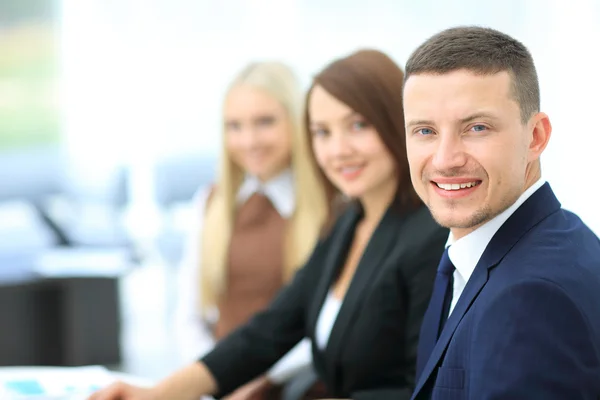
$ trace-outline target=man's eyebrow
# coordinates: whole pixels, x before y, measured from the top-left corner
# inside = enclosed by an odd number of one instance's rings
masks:
[[[434,122],[430,120],[413,120],[408,122],[407,126],[425,125],[434,125]]]
[[[495,120],[499,119],[494,115],[490,113],[484,112],[477,112],[461,119],[458,121],[462,124],[475,120],[482,118],[486,119]],[[421,119],[417,120],[412,120],[407,123],[407,127],[422,125],[435,125],[435,122],[432,120]]]
[[[460,120],[461,123],[466,123],[474,120],[483,118],[486,119],[497,120],[497,117],[490,113],[484,112],[478,112],[461,119]]]

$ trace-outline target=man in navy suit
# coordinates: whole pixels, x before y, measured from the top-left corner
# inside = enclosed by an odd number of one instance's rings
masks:
[[[563,209],[541,174],[540,157],[551,136],[550,118],[540,111],[538,79],[531,55],[520,42],[495,30],[477,27],[450,28],[430,38],[412,54],[407,64],[404,97],[408,153],[413,184],[439,224],[451,228],[448,248],[439,266],[434,290],[421,331],[414,399],[598,399],[600,395],[600,242],[596,235],[574,214]],[[572,140],[586,140],[578,134]],[[579,123],[578,128],[589,129]]]

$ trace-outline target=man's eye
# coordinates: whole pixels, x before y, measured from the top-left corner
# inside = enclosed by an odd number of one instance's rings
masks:
[[[421,128],[416,132],[422,135],[429,135],[433,133],[433,130],[428,128]]]
[[[482,132],[488,129],[487,128],[485,125],[474,125],[471,129],[472,131],[477,132]]]

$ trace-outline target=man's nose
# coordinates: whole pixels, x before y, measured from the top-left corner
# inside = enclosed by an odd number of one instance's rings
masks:
[[[447,171],[453,169],[459,168],[464,166],[466,162],[466,157],[462,142],[459,136],[452,133],[444,134],[440,134],[432,161],[432,164],[435,169],[441,171]]]

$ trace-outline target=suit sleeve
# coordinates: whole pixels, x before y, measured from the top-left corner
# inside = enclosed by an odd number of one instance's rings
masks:
[[[271,382],[278,384],[284,384],[300,373],[311,368],[312,364],[312,355],[311,342],[309,338],[305,338],[300,342],[273,366],[269,371],[267,375]]]
[[[470,397],[480,399],[557,399],[596,399],[600,388],[598,357],[598,349],[594,347],[593,340],[586,318],[569,295],[555,283],[540,279],[536,279],[513,285],[500,294],[483,313],[483,317],[474,330],[470,366]]]
[[[394,376],[387,380],[396,382],[397,387],[381,387],[352,393],[352,399],[357,400],[410,400],[415,384],[416,364],[416,356],[421,323],[429,302],[438,264],[444,249],[448,234],[446,230],[439,229],[426,243],[415,249],[413,261],[409,267],[403,269],[403,273],[399,279],[399,286],[404,289],[400,294],[400,298],[405,300],[400,306],[404,311],[402,316],[404,329],[402,335],[398,337],[398,342],[405,346],[404,355],[405,359],[401,368],[386,371]]]
[[[218,384],[219,392],[215,397],[221,397],[231,392],[266,371],[306,336],[306,327],[305,318],[307,303],[311,298],[312,290],[315,286],[320,275],[319,264],[326,245],[320,242],[305,266],[297,272],[290,284],[284,287],[267,309],[257,314],[245,325],[241,327],[225,338],[209,353],[201,359],[211,372]]]

